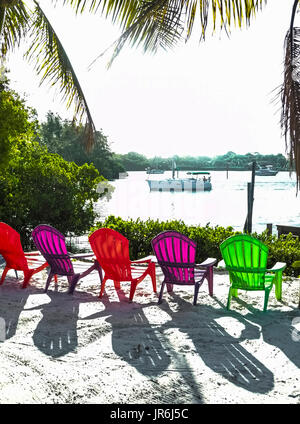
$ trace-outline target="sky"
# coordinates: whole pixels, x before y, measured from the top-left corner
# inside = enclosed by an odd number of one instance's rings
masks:
[[[264,154],[285,154],[285,141],[281,134],[280,123],[280,104],[273,101],[276,89],[281,85],[283,78],[284,39],[289,26],[293,0],[269,0],[267,5],[257,14],[249,28],[232,28],[230,39],[224,32],[211,35],[208,31],[205,42],[198,43],[200,32],[196,32],[192,40],[168,51],[160,51],[156,55],[144,54],[142,48],[125,47],[109,70],[106,66],[110,57],[109,53],[95,62],[89,71],[89,64],[121,34],[120,30],[98,14],[92,15],[87,12],[77,17],[70,7],[56,7],[48,0],[39,0],[43,9],[67,51],[84,92],[97,129],[102,131],[108,138],[112,151],[123,154],[134,151],[149,157],[192,156],[205,156],[214,157],[232,151],[238,154],[257,152]],[[7,65],[10,70],[11,87],[26,97],[28,105],[35,108],[41,121],[45,119],[46,113],[50,110],[64,118],[71,119],[73,110],[67,111],[56,90],[45,85],[39,87],[39,78],[35,76],[33,68],[21,57],[25,49],[21,48],[10,55]],[[298,14],[295,23],[300,19]]]

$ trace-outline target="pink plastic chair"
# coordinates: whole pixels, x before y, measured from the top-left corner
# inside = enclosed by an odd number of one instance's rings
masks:
[[[87,275],[94,270],[97,270],[99,274],[100,280],[102,283],[102,271],[97,261],[94,261],[93,265],[85,271],[81,273],[75,273],[72,264],[71,258],[77,258],[77,259],[94,256],[93,254],[82,254],[72,255],[68,253],[65,243],[65,239],[64,235],[54,228],[47,225],[39,225],[33,230],[32,235],[35,245],[47,261],[50,266],[50,270],[45,288],[46,293],[53,276],[58,275],[67,276],[70,287],[76,284],[79,280]]]
[[[218,260],[214,258],[209,258],[204,262],[196,266],[195,262],[196,252],[196,243],[186,236],[176,231],[163,231],[151,240],[151,244],[159,265],[163,271],[164,277],[161,288],[158,302],[162,302],[162,295],[166,284],[168,292],[172,292],[174,284],[186,286],[191,285],[195,285],[193,304],[196,306],[199,289],[206,278],[208,282],[209,292],[210,296],[213,296],[213,266]]]

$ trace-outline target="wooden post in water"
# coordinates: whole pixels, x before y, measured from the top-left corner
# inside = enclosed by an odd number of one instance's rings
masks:
[[[254,195],[255,175],[256,162],[254,161],[253,160],[252,167],[252,174],[251,183],[247,183],[247,200],[248,202],[247,207],[248,209],[247,216],[244,227],[244,232],[248,232],[250,235],[252,231],[252,219],[253,209]]]
[[[252,166],[252,175],[250,193],[250,217],[248,221],[249,231],[250,234],[252,231],[252,218],[253,212],[254,194],[255,176],[256,163],[257,162],[253,161]]]
[[[249,220],[250,220],[251,201],[251,183],[248,182],[247,185],[247,215],[244,227],[244,232],[246,232],[250,233],[249,227],[253,226],[251,225]]]
[[[267,229],[268,235],[272,235],[272,223],[268,223],[267,225]]]

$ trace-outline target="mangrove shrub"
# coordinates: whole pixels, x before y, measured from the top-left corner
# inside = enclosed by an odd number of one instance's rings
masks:
[[[149,219],[145,221],[139,219],[135,220],[131,219],[125,220],[119,217],[109,216],[103,222],[99,222],[89,231],[92,232],[99,228],[112,228],[119,232],[129,240],[130,256],[133,259],[138,259],[153,254],[151,246],[151,239],[161,232],[167,230],[176,230],[189,237],[197,243],[196,262],[199,263],[209,257],[214,257],[221,261],[222,258],[219,246],[226,239],[231,236],[240,232],[234,231],[232,227],[225,228],[220,226],[212,227],[208,225],[204,227],[192,225],[188,226],[181,220],[162,221]],[[286,262],[287,266],[284,273],[297,278],[300,274],[300,267],[296,266],[300,260],[300,239],[291,235],[271,236],[266,231],[260,234],[253,233],[252,236],[258,238],[269,247],[268,262],[268,267],[272,267],[277,262]]]
[[[30,248],[30,237],[32,229],[39,224],[45,223],[53,226],[65,234],[69,233],[79,235],[86,233],[94,222],[96,217],[94,203],[101,195],[96,191],[98,183],[103,179],[93,165],[78,166],[73,162],[68,162],[58,155],[48,153],[47,149],[34,141],[36,124],[34,115],[15,92],[4,88],[0,94],[0,136],[0,150],[5,153],[0,166],[0,221],[7,223],[20,233],[22,242],[24,248]]]

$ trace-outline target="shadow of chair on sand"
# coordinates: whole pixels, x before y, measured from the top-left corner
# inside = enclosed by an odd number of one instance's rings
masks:
[[[46,355],[56,358],[61,357],[71,352],[75,352],[78,345],[77,326],[77,322],[79,318],[79,304],[86,302],[96,302],[95,296],[84,293],[81,295],[71,296],[66,292],[58,292],[57,287],[47,292],[47,296],[50,297],[51,301],[38,306],[26,309],[28,311],[41,310],[43,316],[36,328],[33,335],[33,341],[35,346]]]
[[[172,330],[183,334],[183,344],[186,335],[193,343],[196,353],[210,369],[235,385],[254,393],[268,393],[274,386],[274,375],[261,361],[241,345],[242,341],[261,338],[258,326],[242,319],[238,314],[232,312],[230,316],[241,322],[244,328],[239,337],[234,337],[227,332],[217,320],[229,316],[224,305],[218,302],[222,307],[221,309],[199,303],[196,307],[173,292],[168,295],[175,302],[180,309],[175,312],[171,310],[169,303],[165,300],[160,306],[155,302],[144,305],[136,304],[136,308],[128,302],[122,290],[118,290],[119,301],[110,301],[106,294],[102,300],[105,310],[83,318],[89,320],[107,316],[106,321],[112,325],[112,347],[115,353],[145,376],[158,377],[168,370],[175,371],[178,377],[174,384],[174,389],[179,390],[178,381],[181,381],[182,386],[189,388],[195,402],[200,404],[203,400],[201,380],[197,379],[192,366],[186,358],[187,350],[181,349],[180,340],[176,347],[172,342]],[[170,316],[171,320],[162,324],[150,324],[143,311],[145,307],[158,307]]]
[[[262,312],[240,299],[237,301],[250,312],[243,316],[239,319],[245,321],[245,325],[254,324],[261,328],[260,332],[265,343],[279,348],[286,356],[293,363],[300,369],[300,342],[299,333],[296,329],[294,323],[300,323],[300,312],[298,307],[295,307],[288,311],[283,311],[279,309],[270,309],[265,313]],[[284,305],[284,301],[280,303]]]
[[[32,289],[32,286],[27,287],[25,290],[17,279],[12,277],[6,277],[5,284],[0,287],[0,316],[5,327],[5,340],[9,339],[14,336],[15,336],[20,316],[23,310],[29,296],[33,291],[33,289],[35,293],[36,288]],[[44,292],[41,289],[40,293]]]
[[[141,304],[133,302],[130,303],[121,288],[117,292],[119,300],[111,302],[106,294],[101,298],[106,310],[94,314],[84,318],[85,320],[89,320],[107,316],[106,322],[110,324],[112,329],[112,349],[117,355],[144,376],[149,378],[149,384],[155,386],[149,390],[154,390],[157,394],[158,399],[164,399],[164,402],[170,403],[179,402],[181,393],[184,397],[189,389],[194,403],[203,403],[202,387],[195,380],[193,376],[193,371],[187,362],[185,357],[170,349],[168,345],[168,338],[163,334],[166,327],[162,324],[158,312],[158,322],[150,324],[144,312],[145,308],[149,307],[160,308],[156,301],[145,304]],[[166,372],[168,375],[168,386],[164,387],[162,378]],[[170,391],[170,380],[172,386]]]
[[[91,320],[103,317],[107,317],[105,321],[111,325],[112,339],[112,349],[119,357],[130,365],[134,367],[143,375],[154,376],[158,375],[168,368],[170,362],[170,358],[165,351],[161,341],[161,334],[159,330],[159,325],[155,326],[150,325],[148,320],[144,312],[145,308],[153,306],[157,304],[156,302],[150,302],[144,305],[133,302],[128,303],[128,298],[122,289],[118,289],[117,293],[119,301],[110,301],[108,295],[104,294],[101,300],[106,309],[91,315],[84,318],[84,320]]]
[[[169,304],[165,302],[161,305],[162,309],[172,317],[172,320],[162,326],[163,330],[169,331],[173,328],[178,328],[181,332],[186,334],[193,344],[197,353],[201,358],[206,366],[232,383],[249,391],[256,393],[268,393],[274,386],[274,375],[266,366],[251,353],[240,344],[247,339],[259,339],[260,335],[258,328],[249,322],[242,321],[244,329],[239,337],[234,337],[227,332],[217,320],[228,315],[225,308],[219,301],[218,303],[222,305],[222,310],[212,306],[199,303],[196,307],[189,302],[178,296],[174,292],[170,294],[180,309],[174,313],[170,308]],[[240,321],[239,314],[230,315]]]

